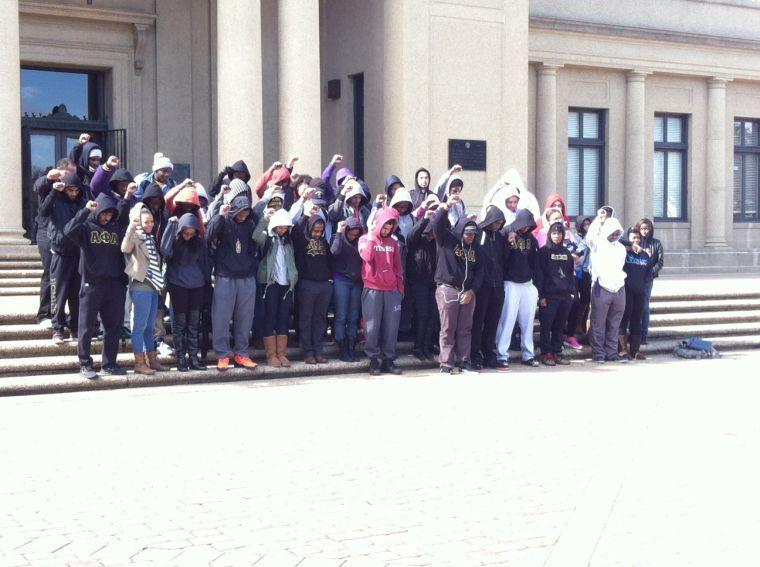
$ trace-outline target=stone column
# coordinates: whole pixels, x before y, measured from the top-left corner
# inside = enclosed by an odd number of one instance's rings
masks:
[[[727,247],[726,238],[726,193],[727,189],[726,178],[726,88],[728,79],[722,78],[711,78],[708,82],[707,119],[706,182],[705,209],[712,211],[705,216],[705,247],[712,248],[718,248]]]
[[[321,107],[324,87],[320,71],[320,32],[318,0],[278,0],[278,70],[279,160],[284,161],[298,154],[297,170],[317,176],[322,172]],[[342,81],[343,96],[350,96],[349,86],[345,77]]]
[[[651,203],[646,200],[646,133],[645,78],[647,73],[635,70],[627,73],[625,137],[624,206],[622,222],[624,226],[630,226],[646,215],[646,211],[651,209]]]
[[[0,245],[30,244],[23,236],[24,230],[22,224],[22,200],[21,125],[20,82],[19,6],[16,0],[4,1],[4,12],[0,20],[0,36],[3,37],[4,53],[0,59],[0,83],[2,87],[0,95],[0,169],[4,174],[4,179],[0,186],[0,199],[2,203],[2,213],[0,217]]]
[[[224,0],[216,2],[217,8],[217,145],[218,165],[220,169],[240,159],[244,159],[255,179],[263,170],[262,54],[261,49],[261,0]]]
[[[562,65],[542,63],[537,68],[536,149],[536,177],[535,190],[539,203],[544,203],[546,198],[550,193],[557,192],[557,100],[556,93],[557,71]]]

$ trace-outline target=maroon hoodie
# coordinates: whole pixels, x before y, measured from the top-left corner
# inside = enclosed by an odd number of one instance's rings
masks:
[[[383,238],[380,233],[384,224],[390,220],[398,222],[398,211],[390,206],[379,211],[375,219],[375,226],[369,234],[360,237],[358,248],[363,261],[362,272],[362,279],[366,288],[384,291],[392,291],[397,290],[404,294],[404,286],[400,244],[393,236]]]

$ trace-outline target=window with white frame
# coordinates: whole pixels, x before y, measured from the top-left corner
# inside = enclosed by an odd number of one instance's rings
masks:
[[[594,217],[598,209],[603,203],[604,195],[605,113],[601,110],[570,108],[568,112],[568,148],[567,171],[567,211],[570,216],[585,215]]]
[[[655,220],[670,221],[686,220],[686,181],[688,146],[688,121],[686,116],[657,113],[654,119],[653,204],[653,212]]]

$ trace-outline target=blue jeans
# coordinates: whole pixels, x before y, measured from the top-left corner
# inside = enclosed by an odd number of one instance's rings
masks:
[[[144,291],[130,290],[130,295],[132,299],[133,311],[132,348],[134,354],[141,354],[154,351],[153,330],[157,311],[159,296],[156,291]]]
[[[334,327],[336,341],[342,341],[348,339],[352,340],[356,338],[361,310],[361,297],[363,286],[361,282],[352,282],[339,277],[335,277],[333,289],[334,293],[335,316]]]
[[[644,296],[643,314],[642,318],[641,333],[641,337],[642,341],[646,341],[648,333],[650,313],[650,302],[653,286],[653,279],[646,284]]]

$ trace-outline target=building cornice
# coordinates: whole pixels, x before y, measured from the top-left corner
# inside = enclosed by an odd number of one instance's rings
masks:
[[[530,28],[537,29],[627,38],[691,44],[743,50],[753,50],[760,51],[760,40],[755,40],[668,30],[662,30],[612,24],[605,24],[582,21],[536,16],[530,16]]]
[[[56,5],[28,0],[19,0],[19,12],[23,15],[48,16],[58,19],[62,18],[92,21],[100,21],[110,23],[123,23],[144,26],[152,26],[157,18],[156,14],[150,14],[73,5]]]

